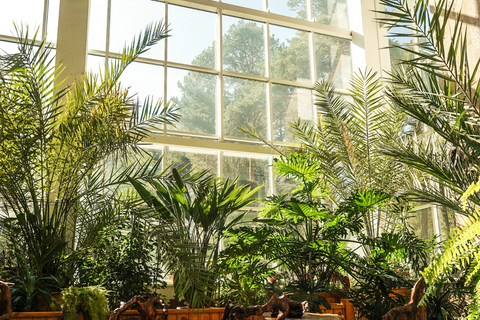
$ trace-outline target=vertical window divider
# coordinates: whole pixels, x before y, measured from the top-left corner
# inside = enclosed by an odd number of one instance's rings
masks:
[[[313,0],[306,0],[307,12],[307,19],[310,21],[314,21],[315,23],[313,16]]]
[[[270,44],[269,29],[270,25],[267,21],[265,24],[265,58],[266,74],[268,78],[267,87],[267,99],[266,103],[267,107],[267,128],[268,128],[267,132],[268,140],[273,143],[273,117],[272,94],[272,81],[270,61]]]
[[[111,5],[112,0],[108,0],[107,5],[107,13],[106,30],[106,34],[105,53],[105,68],[109,67],[108,66],[108,63],[110,50],[109,46],[110,42],[110,33],[111,17],[111,13],[112,3]]]
[[[220,149],[217,154],[218,158],[217,164],[218,176],[218,177],[222,177],[223,175],[223,153]]]
[[[273,133],[273,110],[272,87],[271,62],[270,55],[270,25],[267,21],[265,24],[265,57],[266,75],[268,76],[267,91],[267,120],[268,130],[267,132],[269,141],[274,144]],[[273,170],[273,157],[268,157],[268,173],[270,185],[270,189],[267,196],[272,196],[275,185]],[[268,0],[266,0],[266,4],[268,5]]]
[[[223,123],[224,117],[223,107],[224,93],[223,65],[223,14],[222,9],[217,9],[216,41],[216,58],[215,60],[218,73],[215,104],[216,116],[216,121],[215,126],[216,134],[219,138],[219,142],[224,140],[224,127]],[[220,165],[220,158],[218,162]],[[220,174],[220,167],[219,172]]]
[[[163,39],[165,40],[164,47],[164,86],[163,90],[164,94],[164,104],[165,106],[168,101],[167,100],[167,91],[168,85],[167,87],[168,80],[167,82],[168,77],[167,73],[168,65],[167,60],[168,62],[168,37],[167,37]],[[163,2],[165,6],[164,13],[164,21],[166,30],[168,30],[168,1]],[[167,124],[163,124],[163,135],[166,136],[167,134]],[[166,149],[163,150],[166,152]]]
[[[313,32],[309,32],[309,48],[311,59],[310,61],[311,65],[311,77],[312,85],[316,85],[315,84],[317,77],[317,58],[315,54],[315,44],[314,40],[315,40],[314,34]]]
[[[43,16],[42,21],[43,19],[42,28],[42,39],[44,39],[46,37],[48,21],[49,2],[49,0],[44,0],[44,9]]]
[[[268,172],[269,176],[270,188],[269,193],[268,191],[267,196],[272,196],[275,192],[275,179],[273,171],[273,156],[269,156],[271,157],[268,157]]]
[[[168,158],[167,152],[167,148],[164,144],[161,148],[162,148],[162,161],[161,165],[162,167],[162,171],[164,171],[166,169],[167,165],[167,156]]]

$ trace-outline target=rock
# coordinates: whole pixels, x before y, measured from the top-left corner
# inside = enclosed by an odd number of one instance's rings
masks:
[[[304,313],[301,319],[304,320],[344,320],[344,318],[342,315],[330,314],[309,313]]]

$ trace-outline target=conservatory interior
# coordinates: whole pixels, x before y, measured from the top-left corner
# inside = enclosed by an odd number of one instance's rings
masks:
[[[117,319],[167,320],[364,319],[480,319],[480,159],[480,87],[478,83],[480,59],[480,2],[473,0],[0,0],[0,320]]]

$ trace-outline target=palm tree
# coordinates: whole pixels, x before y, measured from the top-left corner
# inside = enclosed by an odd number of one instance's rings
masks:
[[[319,117],[317,123],[307,122],[300,120],[290,124],[293,132],[299,143],[299,147],[280,148],[269,144],[283,155],[301,153],[306,153],[319,164],[315,174],[317,178],[325,181],[324,197],[337,207],[356,192],[375,189],[392,194],[410,187],[411,180],[410,173],[405,166],[386,156],[381,152],[385,147],[409,138],[404,128],[405,115],[392,107],[383,95],[384,86],[374,72],[358,72],[350,81],[351,88],[348,95],[339,94],[332,85],[326,82],[319,82],[314,86]],[[364,217],[365,228],[369,236],[375,237],[395,226],[399,216],[392,213],[386,207],[378,210],[370,210]],[[268,144],[269,143],[253,130],[252,135]]]
[[[417,188],[411,193],[422,201],[437,202],[458,212],[474,212],[471,209],[464,211],[458,201],[475,177],[479,167],[478,157],[480,149],[479,137],[480,97],[480,88],[477,82],[479,61],[470,67],[466,41],[466,29],[461,21],[461,13],[454,13],[459,17],[454,19],[452,13],[453,3],[442,0],[435,4],[430,15],[430,2],[426,0],[418,0],[411,4],[403,0],[380,0],[385,5],[391,9],[384,11],[385,17],[379,20],[388,27],[405,26],[412,31],[408,34],[401,33],[391,34],[397,38],[405,37],[409,38],[414,37],[416,41],[403,45],[394,46],[408,53],[391,75],[391,84],[387,91],[387,95],[395,106],[401,109],[412,119],[430,130],[430,139],[413,139],[407,144],[389,146],[385,153],[401,162],[430,176],[425,183],[437,187],[426,190]],[[480,197],[474,193],[469,199],[470,203],[480,204]]]
[[[110,217],[104,214],[116,212],[112,197],[119,182],[126,181],[127,176],[148,176],[158,171],[158,165],[141,150],[139,143],[157,126],[176,121],[175,107],[168,104],[162,106],[162,101],[154,102],[148,99],[141,105],[136,102],[135,95],[120,86],[119,79],[125,68],[150,47],[167,36],[164,25],[160,23],[150,26],[122,52],[120,59],[115,59],[100,75],[86,74],[77,78],[73,84],[62,90],[55,83],[62,70],[62,65],[54,65],[51,48],[43,41],[38,45],[36,41],[36,34],[32,37],[21,28],[17,28],[19,53],[0,56],[0,158],[1,232],[15,252],[23,254],[28,265],[38,276],[47,275],[59,276],[62,269],[60,259],[69,249],[79,244],[87,245],[89,240]],[[144,160],[121,170],[121,162],[134,155]],[[109,171],[104,167],[106,162],[112,164]]]
[[[148,179],[148,185],[155,191],[155,195],[146,189],[140,181],[128,178],[148,208],[145,212],[147,219],[152,223],[153,233],[158,240],[161,251],[161,258],[168,270],[174,274],[174,286],[175,294],[179,297],[183,297],[190,306],[195,308],[204,307],[209,303],[213,302],[213,296],[219,276],[216,271],[221,241],[226,237],[226,233],[249,212],[235,216],[231,214],[259,199],[252,197],[261,187],[251,190],[250,186],[237,186],[237,181],[220,181],[206,171],[191,173],[173,168],[172,173],[157,179]]]
[[[467,31],[462,21],[462,12],[451,12],[455,3],[442,0],[432,3],[428,0],[418,0],[411,2],[404,0],[380,0],[389,9],[380,13],[385,16],[379,20],[389,28],[401,26],[410,29],[409,35],[401,32],[392,35],[396,37],[413,37],[417,40],[410,44],[394,46],[410,54],[399,62],[399,66],[391,75],[392,80],[387,94],[394,104],[437,136],[437,146],[442,144],[444,148],[438,148],[430,141],[411,141],[409,145],[389,147],[385,153],[432,177],[430,180],[439,187],[425,191],[420,189],[413,190],[412,194],[421,199],[442,204],[471,217],[464,228],[457,228],[443,247],[443,252],[423,273],[430,287],[424,300],[431,294],[435,284],[449,277],[455,270],[466,269],[466,283],[471,282],[475,292],[469,306],[469,319],[477,319],[480,312],[480,287],[478,279],[478,249],[479,215],[476,209],[480,205],[479,184],[470,184],[478,177],[480,142],[478,138],[480,133],[480,86],[478,82],[478,69],[480,61],[477,56],[472,66],[468,55]],[[459,201],[464,194],[463,205]]]

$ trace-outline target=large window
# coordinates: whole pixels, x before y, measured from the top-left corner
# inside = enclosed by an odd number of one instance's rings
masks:
[[[348,78],[352,72],[351,53],[351,39],[343,34],[332,36],[332,26],[348,29],[347,0],[316,0],[311,3],[304,0],[265,1],[261,0],[241,1],[211,1],[209,6],[192,1],[102,0],[93,2],[90,15],[96,18],[89,28],[89,63],[94,71],[100,58],[115,58],[124,43],[129,41],[150,23],[162,20],[166,22],[171,36],[143,55],[128,73],[122,77],[123,84],[131,87],[143,97],[147,94],[174,102],[179,106],[182,119],[176,127],[166,127],[164,133],[178,135],[184,134],[224,141],[249,140],[249,136],[240,131],[240,126],[249,129],[254,128],[272,142],[281,143],[295,142],[288,130],[288,122],[300,117],[304,120],[315,120],[315,115],[311,91],[316,80],[328,80],[333,82],[339,90],[346,89]],[[238,6],[248,8],[247,13]]]
[[[165,126],[160,132],[151,148],[164,156],[163,168],[175,162],[177,167],[209,169],[214,173],[229,178],[238,177],[241,183],[264,187],[257,195],[262,198],[276,191],[287,191],[295,187],[282,180],[282,187],[275,185],[280,182],[273,176],[271,167],[274,151],[264,147],[239,128],[254,129],[272,143],[281,144],[296,143],[287,123],[298,120],[313,122],[316,118],[312,89],[317,80],[330,80],[340,92],[347,89],[348,79],[352,72],[352,37],[350,32],[349,5],[360,0],[185,0],[158,1],[150,0],[90,0],[88,30],[84,36],[88,49],[86,70],[97,72],[111,59],[116,59],[125,44],[129,44],[147,25],[162,21],[168,26],[170,37],[151,48],[126,70],[121,79],[123,85],[138,93],[139,100],[149,97],[177,103],[182,117],[177,126]],[[38,29],[41,36],[56,45],[60,0],[24,0],[12,1],[0,0],[2,7],[0,14],[0,50],[13,53],[16,49],[12,20]]]

